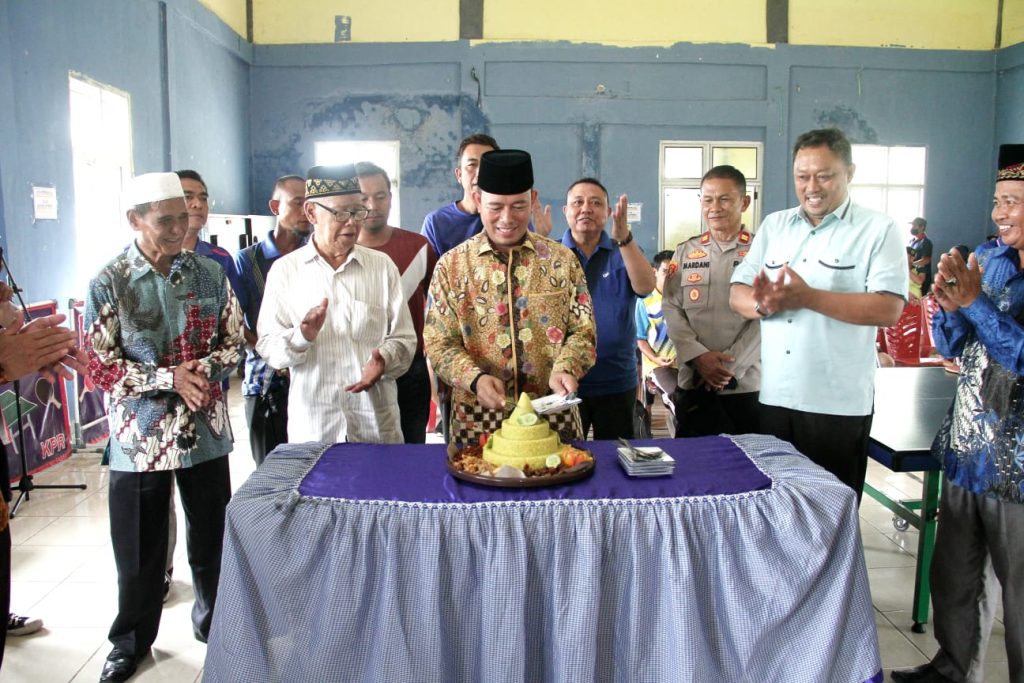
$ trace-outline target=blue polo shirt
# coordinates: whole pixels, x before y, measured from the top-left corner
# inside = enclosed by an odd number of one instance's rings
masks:
[[[579,382],[578,395],[582,397],[599,396],[625,392],[636,387],[638,382],[635,312],[638,295],[634,292],[622,256],[607,232],[603,231],[596,250],[589,259],[576,245],[571,233],[567,229],[560,242],[573,251],[583,267],[592,301],[597,330],[597,363]]]

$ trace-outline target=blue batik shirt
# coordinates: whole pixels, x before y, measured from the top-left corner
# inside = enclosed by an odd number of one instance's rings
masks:
[[[226,398],[219,381],[227,376],[237,364],[242,340],[240,311],[223,269],[214,261],[184,250],[175,258],[166,276],[156,270],[134,244],[108,263],[90,283],[84,322],[89,378],[108,394],[110,429],[110,468],[119,471],[149,472],[187,468],[226,455],[233,447]],[[209,380],[209,401],[197,411],[191,410],[174,388],[174,369],[187,361],[198,361]]]
[[[949,482],[975,493],[1017,503],[1024,502],[1024,273],[1020,270],[1019,251],[996,242],[979,246],[975,253],[982,272],[982,291],[970,305],[951,313],[940,310],[933,319],[933,336],[937,350],[945,357],[961,356],[961,367],[954,402],[935,440],[932,453],[941,461]]]

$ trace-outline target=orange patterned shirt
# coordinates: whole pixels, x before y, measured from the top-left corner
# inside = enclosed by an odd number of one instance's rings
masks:
[[[514,402],[522,391],[535,398],[552,393],[547,384],[552,371],[566,372],[579,379],[593,366],[596,356],[596,330],[591,301],[583,271],[575,254],[557,242],[529,232],[524,243],[507,254],[495,251],[483,232],[448,252],[438,261],[431,284],[432,306],[427,317],[423,338],[433,367],[440,378],[454,387],[453,404],[476,404],[469,386],[481,372],[500,378],[505,384],[507,397]]]

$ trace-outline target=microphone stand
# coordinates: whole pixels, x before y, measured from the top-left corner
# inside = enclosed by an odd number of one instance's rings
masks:
[[[12,520],[16,515],[21,503],[30,499],[30,492],[37,489],[76,489],[83,490],[87,488],[87,484],[34,484],[32,475],[28,471],[27,458],[22,420],[23,416],[21,406],[20,379],[15,379],[13,383],[18,434],[19,453],[22,470],[22,475],[17,487],[19,492],[17,499],[11,507],[9,516]],[[21,295],[21,290],[17,285],[7,263],[4,259],[2,251],[0,251],[0,269],[6,269],[9,283],[19,302],[26,324],[31,321],[31,316]]]

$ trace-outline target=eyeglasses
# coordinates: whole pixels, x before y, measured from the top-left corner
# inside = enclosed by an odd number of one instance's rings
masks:
[[[335,210],[315,201],[310,201],[331,214],[334,220],[339,223],[345,223],[352,219],[357,220],[364,220],[370,213],[370,209],[362,208],[351,210]]]

